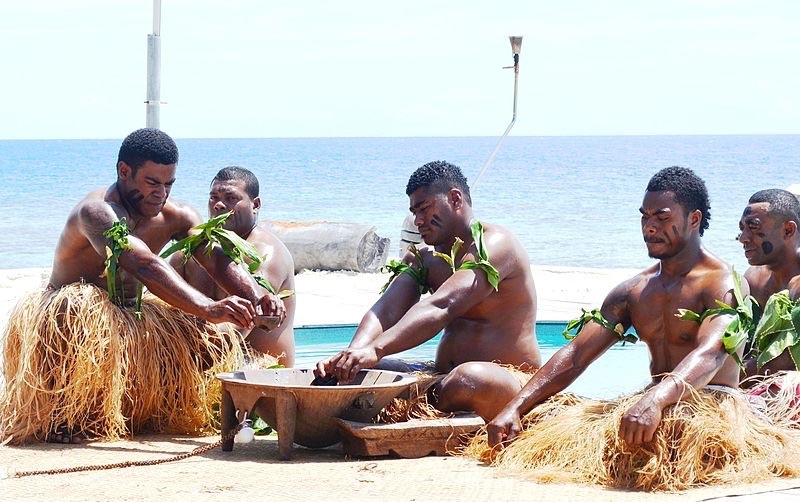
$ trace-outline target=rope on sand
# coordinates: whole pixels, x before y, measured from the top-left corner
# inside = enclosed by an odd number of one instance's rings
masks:
[[[144,460],[136,461],[128,461],[116,463],[88,465],[56,469],[51,469],[20,471],[14,472],[8,471],[0,475],[0,480],[4,477],[13,478],[19,478],[37,475],[48,475],[70,473],[88,471],[96,471],[130,467],[137,466],[148,466],[161,464],[185,459],[214,449],[222,445],[225,441],[233,438],[243,426],[240,424],[219,440],[211,444],[200,446],[189,452],[161,459]]]

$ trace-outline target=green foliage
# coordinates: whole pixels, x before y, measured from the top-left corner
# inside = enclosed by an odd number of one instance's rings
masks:
[[[400,275],[405,273],[412,277],[418,286],[420,295],[423,295],[431,290],[427,282],[428,269],[423,265],[423,259],[419,251],[414,244],[410,244],[409,250],[414,256],[418,265],[418,269],[402,261],[392,260],[386,265],[381,268],[381,271],[392,274],[381,289],[379,294],[383,294],[388,288],[392,281]]]
[[[691,321],[701,324],[707,317],[717,315],[733,315],[733,319],[724,332],[722,338],[723,348],[737,363],[743,369],[743,363],[737,352],[739,347],[746,343],[750,337],[755,332],[758,303],[751,295],[744,297],[742,293],[742,277],[733,269],[734,287],[734,294],[737,304],[735,308],[719,300],[716,301],[718,308],[708,309],[700,315],[688,309],[678,309],[675,316],[683,320]]]
[[[763,313],[755,329],[753,337],[753,347],[757,354],[757,364],[760,368],[780,355],[784,350],[788,351],[796,368],[800,368],[800,299],[794,302],[790,299],[788,290],[784,290],[770,296],[765,305]]]
[[[433,251],[433,255],[446,261],[453,271],[468,269],[480,269],[486,273],[488,281],[497,292],[499,285],[499,272],[490,262],[484,243],[484,231],[481,223],[477,221],[470,226],[471,233],[477,250],[478,261],[468,260],[456,267],[457,256],[465,242],[457,236],[449,254]],[[392,273],[386,284],[381,288],[380,293],[384,293],[395,278],[404,273],[410,275],[419,286],[420,295],[430,291],[427,281],[428,270],[423,266],[423,259],[417,248],[412,244],[408,249],[415,257],[419,268],[396,260],[392,260],[380,270]]]
[[[599,309],[596,308],[590,311],[581,308],[582,314],[577,318],[569,321],[562,334],[568,340],[574,339],[587,323],[592,321],[611,331],[623,344],[628,343],[635,343],[639,340],[633,333],[626,333],[624,326],[620,323],[613,325],[607,320],[603,316]],[[575,334],[570,333],[574,330]]]
[[[119,295],[116,286],[116,279],[119,268],[119,258],[123,251],[131,249],[128,239],[130,233],[125,217],[120,220],[113,222],[111,227],[102,234],[110,241],[106,247],[106,251],[105,270],[107,282],[107,289],[111,301],[119,305],[124,305],[125,301],[123,289]],[[138,282],[137,287],[135,309],[134,313],[137,319],[141,319],[142,285]]]
[[[174,243],[161,254],[161,258],[166,258],[178,251],[182,252],[184,265],[196,251],[206,245],[206,254],[211,254],[214,244],[219,245],[225,255],[235,263],[240,264],[244,263],[258,284],[282,299],[293,295],[295,291],[283,290],[278,293],[268,280],[262,276],[254,274],[268,257],[260,255],[254,245],[244,239],[234,232],[223,228],[225,221],[233,212],[231,211],[210,219],[206,222],[192,228],[196,232]]]
[[[482,224],[477,220],[470,227],[471,232],[477,251],[478,257],[478,261],[468,260],[464,261],[461,265],[456,268],[456,256],[463,245],[463,241],[457,237],[452,247],[449,255],[433,251],[434,255],[443,259],[448,263],[453,271],[467,269],[480,269],[486,274],[488,282],[497,292],[499,288],[499,271],[490,263],[488,253],[485,247],[484,240],[484,232]]]

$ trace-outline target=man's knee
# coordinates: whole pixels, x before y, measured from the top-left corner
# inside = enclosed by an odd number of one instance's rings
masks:
[[[508,371],[496,364],[485,362],[468,362],[460,365],[451,371],[436,387],[433,392],[436,400],[436,406],[439,410],[447,412],[460,411],[472,411],[477,413],[485,419],[491,419],[509,401],[518,393],[521,387],[516,378]]]

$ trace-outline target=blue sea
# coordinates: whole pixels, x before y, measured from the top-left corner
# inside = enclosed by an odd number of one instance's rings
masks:
[[[650,263],[641,238],[638,209],[648,180],[658,169],[675,164],[690,167],[705,179],[711,196],[711,225],[704,238],[706,247],[742,271],[747,267],[736,239],[739,218],[749,196],[757,190],[800,183],[800,135],[750,135],[728,136],[509,137],[473,191],[473,208],[478,219],[505,225],[514,231],[523,243],[533,264],[590,267],[644,267]],[[396,254],[400,228],[409,206],[404,187],[411,172],[430,160],[446,160],[459,165],[472,182],[497,142],[495,137],[431,137],[407,138],[177,139],[181,156],[172,198],[193,204],[204,215],[209,181],[222,166],[242,165],[259,175],[263,200],[262,219],[292,221],[342,221],[374,225],[378,234],[392,239],[392,254]],[[0,236],[0,268],[51,267],[54,247],[69,210],[91,189],[108,186],[115,180],[115,163],[120,140],[0,140]]]

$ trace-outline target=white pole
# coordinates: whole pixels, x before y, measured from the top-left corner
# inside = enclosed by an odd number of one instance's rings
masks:
[[[147,35],[147,87],[146,112],[146,127],[151,128],[160,128],[160,122],[160,54],[161,0],[153,0],[153,33]]]
[[[502,144],[515,123],[517,114],[517,97],[519,66],[519,54],[521,50],[522,36],[509,36],[511,42],[514,65],[506,68],[514,68],[514,84],[513,107],[512,119],[505,131],[498,141],[493,151],[479,172],[474,181],[470,185],[473,190],[485,172],[492,163]]]

